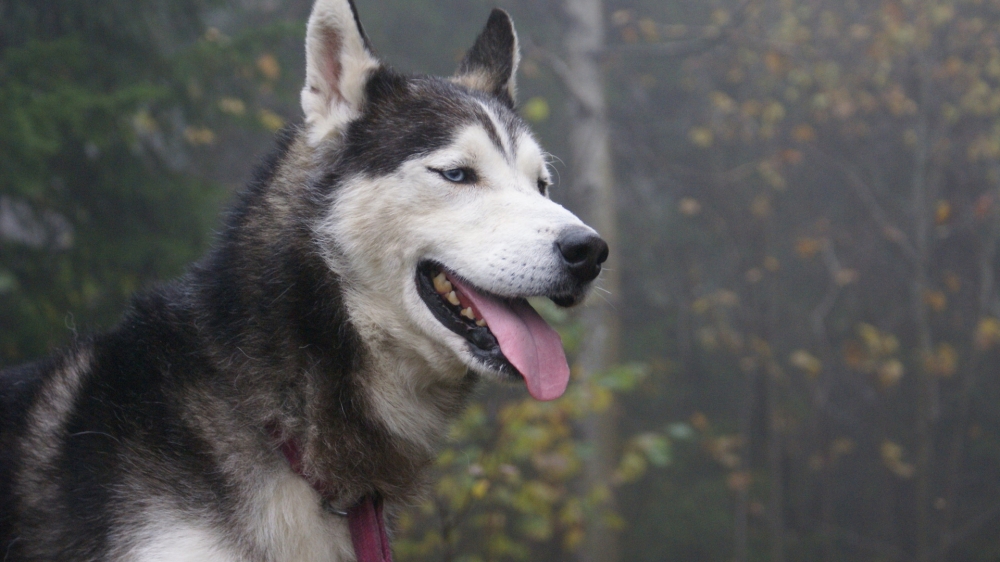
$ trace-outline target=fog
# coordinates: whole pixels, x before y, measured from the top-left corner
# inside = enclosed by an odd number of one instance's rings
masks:
[[[611,258],[586,305],[567,311],[535,303],[562,334],[574,371],[568,394],[555,403],[534,403],[521,388],[484,384],[449,436],[424,501],[393,520],[396,560],[766,561],[994,561],[1000,558],[1000,301],[996,282],[1000,233],[1000,3],[990,0],[633,0],[499,1],[517,24],[523,58],[518,73],[518,109],[551,156],[552,196],[598,229],[611,245]],[[279,129],[298,122],[307,0],[104,0],[0,0],[0,366],[10,366],[40,357],[80,336],[112,327],[133,293],[178,275],[209,246],[227,200],[246,183]],[[355,0],[378,57],[400,71],[450,75],[482,27],[494,1]]]

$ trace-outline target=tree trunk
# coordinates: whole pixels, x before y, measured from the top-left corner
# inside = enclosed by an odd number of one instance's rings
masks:
[[[766,413],[768,426],[767,449],[770,501],[767,518],[770,537],[771,562],[785,562],[784,482],[783,460],[784,450],[784,427],[783,416],[780,405],[780,371],[772,350],[777,348],[779,335],[778,325],[779,287],[777,279],[772,276],[767,282],[765,339],[768,343],[767,366],[764,376]],[[764,227],[766,256],[775,256],[773,225],[769,223]]]
[[[603,4],[601,0],[565,0],[563,6],[568,19],[564,42],[566,53],[565,79],[570,93],[570,117],[571,175],[575,199],[581,203],[580,214],[609,244],[611,252],[595,292],[581,314],[586,333],[576,367],[578,374],[585,378],[607,370],[618,362],[620,326],[615,307],[620,295],[619,280],[616,206],[604,79],[599,59],[605,43]],[[587,489],[606,489],[608,501],[600,510],[616,508],[611,487],[617,452],[617,432],[615,412],[613,408],[607,412],[591,415],[581,426],[585,438],[594,448],[594,455],[588,460],[585,475]],[[616,532],[607,526],[603,517],[592,517],[581,558],[588,562],[616,562],[620,557]]]
[[[920,56],[917,62],[920,79],[920,90],[921,106],[916,129],[918,139],[915,149],[912,183],[912,206],[916,259],[911,298],[913,319],[917,332],[921,361],[926,362],[933,352],[933,342],[925,297],[929,287],[927,270],[930,256],[930,236],[931,222],[929,206],[928,164],[931,141],[927,114],[930,101],[930,79],[926,61]],[[919,390],[915,431],[917,443],[915,485],[915,510],[916,562],[929,562],[931,558],[931,532],[930,509],[932,456],[934,448],[933,428],[938,412],[938,390],[935,378],[924,363],[917,369]]]

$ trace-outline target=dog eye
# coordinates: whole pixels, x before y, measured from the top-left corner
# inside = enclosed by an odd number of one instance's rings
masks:
[[[539,192],[543,195],[545,195],[546,189],[549,187],[549,183],[545,179],[539,178],[537,181],[537,185]]]
[[[477,180],[475,172],[472,169],[463,167],[445,170],[438,170],[438,172],[443,178],[452,183],[467,184],[473,183]]]
[[[453,182],[458,183],[464,182],[466,178],[466,172],[462,169],[453,169],[449,170],[445,170],[442,174],[446,179]]]

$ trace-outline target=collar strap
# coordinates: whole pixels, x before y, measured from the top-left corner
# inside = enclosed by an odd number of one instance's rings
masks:
[[[392,562],[391,552],[385,524],[382,498],[377,495],[367,495],[345,513],[327,510],[335,514],[346,515],[357,562]],[[305,475],[302,465],[301,449],[294,439],[282,439],[279,432],[271,431],[279,439],[281,451],[293,472],[307,481],[328,504],[326,495],[320,487]]]
[[[393,562],[383,513],[383,503],[381,497],[369,495],[363,498],[358,504],[348,510],[347,518],[357,562]]]

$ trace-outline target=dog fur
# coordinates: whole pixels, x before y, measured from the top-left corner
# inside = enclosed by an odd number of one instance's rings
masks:
[[[308,26],[306,83],[302,93],[304,124],[280,134],[277,149],[238,199],[213,250],[181,279],[136,297],[117,329],[79,342],[49,358],[0,373],[0,561],[351,561],[355,558],[342,512],[366,495],[379,494],[390,511],[415,500],[438,443],[479,378],[516,379],[518,374],[502,356],[485,354],[435,316],[418,288],[422,264],[437,263],[500,299],[547,296],[564,306],[581,301],[595,274],[567,274],[565,251],[558,247],[568,231],[598,240],[595,233],[546,196],[550,178],[543,152],[514,109],[518,43],[510,17],[497,9],[454,77],[408,76],[390,69],[376,58],[349,0],[317,0]],[[279,450],[284,438],[301,444],[301,472],[295,473]]]

